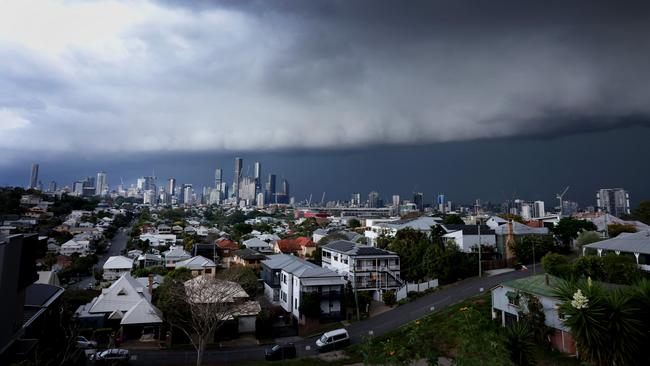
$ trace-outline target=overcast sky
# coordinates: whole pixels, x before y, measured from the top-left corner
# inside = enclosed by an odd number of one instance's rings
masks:
[[[112,169],[111,177],[147,174],[130,173],[135,159],[148,166],[176,161],[166,172],[196,183],[209,182],[206,172],[227,164],[236,155],[250,156],[282,167],[284,175],[300,182],[296,189],[303,195],[310,191],[304,185],[320,184],[316,171],[300,170],[285,162],[296,154],[327,160],[333,172],[345,177],[377,157],[392,158],[444,150],[451,146],[467,154],[481,154],[474,141],[496,146],[532,141],[537,151],[512,151],[513,169],[534,184],[532,173],[515,168],[531,157],[563,144],[557,139],[574,138],[574,147],[591,151],[594,159],[571,171],[580,176],[599,168],[604,155],[621,157],[629,170],[647,166],[648,116],[650,112],[650,2],[595,1],[376,1],[189,1],[17,0],[0,2],[0,176],[0,184],[25,184],[29,161],[45,162],[58,168],[52,176],[70,181],[91,171]],[[432,181],[446,179],[437,174],[402,182],[400,176],[385,175],[380,182],[363,182],[364,186],[437,191]],[[648,181],[647,167],[637,178],[614,179],[615,172],[604,170],[584,184],[591,189],[607,182],[632,186]],[[468,180],[465,166],[449,155],[447,186]],[[607,133],[620,134],[617,151],[603,151],[589,146],[597,139],[608,150]],[[516,190],[508,182],[492,176],[487,191],[494,192]],[[347,182],[331,182],[333,195],[348,196]],[[353,151],[359,159],[354,166],[334,151]],[[407,162],[399,168],[421,169],[426,162]],[[623,141],[641,136],[641,146],[631,147]],[[211,157],[223,157],[224,163],[206,161]],[[650,197],[642,187],[636,196]],[[464,200],[479,193],[465,192]]]

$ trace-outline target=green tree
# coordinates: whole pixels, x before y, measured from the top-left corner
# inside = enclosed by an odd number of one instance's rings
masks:
[[[353,219],[348,220],[347,225],[348,227],[353,229],[361,226],[361,222],[357,219],[355,218],[351,218]]]
[[[576,243],[578,246],[580,248],[585,245],[597,242],[602,240],[601,236],[598,232],[594,231],[582,231],[578,236]]]
[[[551,236],[543,235],[525,235],[512,243],[511,248],[519,261],[522,263],[527,264],[532,263],[534,258],[537,261],[549,252],[555,250],[555,244]]]
[[[464,222],[460,216],[453,214],[448,214],[450,215],[446,215],[443,219],[443,224],[450,225],[464,225]]]
[[[391,290],[392,291],[387,291],[383,292],[382,296],[382,300],[386,306],[392,306],[395,304],[396,300],[396,295],[395,291]]]
[[[220,272],[218,278],[225,279],[236,279],[236,281],[246,292],[249,296],[254,297],[257,295],[258,285],[258,277],[256,273],[253,269],[249,267],[237,266],[232,266]]]
[[[309,318],[319,318],[321,313],[320,303],[321,303],[320,295],[317,293],[304,293],[301,299],[299,307],[300,312],[304,315]]]
[[[622,233],[633,233],[637,232],[636,227],[630,224],[623,224],[615,223],[607,226],[608,228],[608,233],[610,238],[616,237]]]
[[[642,274],[634,259],[628,256],[622,255],[617,255],[613,253],[610,253],[601,257],[604,275],[603,281],[607,282],[627,285],[635,282],[641,278]]]
[[[505,213],[501,213],[503,214],[498,214],[497,216],[505,220],[509,221],[513,221],[525,224],[525,222],[521,216],[513,214]]]
[[[542,257],[541,262],[543,268],[545,272],[550,274],[556,276],[568,279],[572,273],[572,267],[568,260],[566,256],[559,254],[550,252]]]
[[[553,227],[552,231],[558,240],[562,243],[565,248],[569,248],[573,240],[577,238],[580,232],[585,231],[594,231],[598,229],[592,222],[584,220],[577,219],[569,217],[564,217],[560,219],[557,225]]]
[[[639,203],[639,204],[632,212],[632,218],[636,220],[640,221],[648,225],[650,225],[650,201],[643,201]]]

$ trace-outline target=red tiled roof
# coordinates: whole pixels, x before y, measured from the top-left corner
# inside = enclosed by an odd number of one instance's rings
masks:
[[[275,243],[277,243],[278,247],[282,253],[294,253],[300,251],[304,247],[313,247],[316,245],[309,238],[305,237],[298,237],[300,238],[290,239],[279,240]]]
[[[237,250],[240,248],[238,244],[226,238],[221,238],[217,240],[217,246],[222,249],[226,249]]]

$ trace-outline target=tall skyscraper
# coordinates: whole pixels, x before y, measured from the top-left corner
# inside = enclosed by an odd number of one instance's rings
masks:
[[[437,197],[437,201],[438,211],[442,213],[444,213],[446,212],[445,199],[445,195],[443,194],[439,194]]]
[[[55,181],[50,181],[48,188],[48,192],[52,193],[56,191],[57,189],[57,185]]]
[[[255,162],[254,169],[255,189],[255,194],[262,192],[261,185],[261,163],[259,162]]]
[[[416,206],[418,211],[422,212],[424,210],[423,203],[423,193],[419,192],[414,192],[413,195],[413,202]]]
[[[379,206],[379,193],[375,191],[371,191],[368,196],[368,207],[371,208],[378,208]]]
[[[618,217],[624,214],[630,214],[630,204],[629,193],[622,188],[614,188],[612,189],[601,189],[596,193],[597,203],[597,208],[599,212],[605,212]]]
[[[222,181],[223,181],[223,176],[222,169],[219,168],[215,170],[215,188],[220,189]]]
[[[107,178],[107,174],[104,172],[98,172],[97,174],[96,187],[95,195],[100,196],[104,195],[108,191]]]
[[[546,213],[545,210],[545,206],[544,201],[538,201],[540,200],[533,202],[533,217],[537,218],[544,217]]]
[[[401,200],[399,195],[393,195],[392,198],[392,206],[398,208]]]
[[[242,158],[237,157],[235,160],[234,176],[233,181],[233,194],[237,203],[239,202],[239,188],[241,179],[242,171],[242,166],[243,162]]]
[[[193,202],[193,189],[191,184],[184,184],[183,187],[183,203],[186,205],[191,205]]]
[[[282,191],[284,195],[288,198],[290,194],[290,189],[288,181],[285,179],[283,179],[282,186]]]
[[[276,188],[276,175],[274,174],[269,174],[268,177],[268,181],[266,187],[266,202],[272,204],[277,202],[275,202]]]
[[[351,199],[351,205],[354,207],[360,207],[361,205],[361,194],[359,193],[353,193]]]
[[[34,163],[31,167],[31,172],[29,185],[28,189],[36,189],[38,184],[38,180],[39,164]]]

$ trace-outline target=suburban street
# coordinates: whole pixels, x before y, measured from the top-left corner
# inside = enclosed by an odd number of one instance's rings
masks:
[[[111,246],[107,250],[107,252],[100,256],[98,262],[95,266],[96,269],[101,269],[106,261],[110,256],[116,256],[121,254],[121,252],[126,246],[128,239],[128,234],[130,227],[120,228],[117,232],[115,236],[111,241]],[[80,281],[69,287],[75,289],[86,289],[90,284],[94,284],[95,280],[91,275],[86,277],[82,277]]]
[[[353,344],[358,343],[372,331],[374,336],[379,336],[410,322],[425,316],[433,311],[438,310],[486,291],[501,282],[532,275],[533,267],[531,266],[528,271],[515,271],[490,277],[476,278],[465,280],[386,312],[361,322],[354,323],[347,327]],[[193,365],[195,361],[195,353],[192,348],[185,350],[134,350],[130,353],[135,356],[132,361],[132,365],[144,365],[155,364],[160,366]],[[263,360],[265,347],[260,346],[256,347],[225,348],[206,350],[204,358],[204,365],[233,365],[240,362],[247,361]],[[295,343],[300,357],[315,355],[314,344],[316,337],[312,337]],[[539,265],[535,268],[538,274],[542,272]]]

